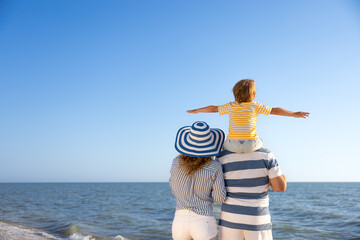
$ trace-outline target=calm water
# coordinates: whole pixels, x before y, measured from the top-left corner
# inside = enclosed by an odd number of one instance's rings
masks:
[[[168,183],[47,183],[41,184],[35,183],[33,184],[0,184],[0,221],[5,220],[31,227],[42,229],[60,238],[67,239],[75,234],[81,234],[84,239],[112,239],[119,235],[127,239],[171,239],[171,224],[174,212],[174,202]],[[327,239],[360,239],[360,183],[289,183],[286,193],[270,192],[270,209],[274,227],[273,231],[274,239]],[[218,217],[220,210],[220,205],[216,204],[215,212]],[[85,237],[90,234],[93,238]]]

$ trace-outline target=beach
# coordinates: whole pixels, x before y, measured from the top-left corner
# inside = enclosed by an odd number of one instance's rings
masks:
[[[41,230],[33,228],[26,227],[19,225],[11,223],[0,222],[0,239],[3,240],[55,240],[59,240],[56,237]]]
[[[8,222],[0,222],[0,240],[95,240],[99,239],[106,240],[128,240],[121,236],[117,236],[113,238],[101,238],[90,235],[83,235],[79,233],[73,233],[65,238],[58,238],[42,230],[28,227]]]

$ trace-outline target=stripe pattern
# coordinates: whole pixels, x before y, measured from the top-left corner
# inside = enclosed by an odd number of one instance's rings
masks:
[[[189,156],[197,157],[216,156],[220,154],[222,146],[224,141],[225,135],[221,129],[211,128],[205,122],[201,121],[197,121],[191,126],[182,127],[178,132],[176,138],[175,145],[175,149],[180,153]]]
[[[220,115],[229,114],[229,133],[226,140],[252,140],[258,138],[256,130],[256,125],[257,117],[260,113],[266,115],[270,114],[272,108],[257,102],[244,102],[239,104],[236,102],[231,102],[224,105],[218,106],[218,110]]]
[[[227,193],[226,199],[222,206],[219,225],[230,228],[254,231],[269,230],[272,228],[269,209],[268,184],[270,178],[281,176],[282,174],[274,155],[268,149],[262,148],[254,152],[238,154],[230,152],[226,150],[222,152],[218,159],[222,165]]]
[[[171,176],[169,180],[172,192],[176,199],[176,210],[186,209],[200,215],[213,216],[213,208],[212,206],[214,201],[223,202],[226,197],[226,192],[223,173],[222,171],[221,164],[216,160],[211,161],[210,164],[197,171],[190,176],[180,167],[178,158],[174,158],[170,172]]]

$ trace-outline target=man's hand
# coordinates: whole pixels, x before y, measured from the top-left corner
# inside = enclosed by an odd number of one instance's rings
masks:
[[[294,117],[297,118],[305,118],[309,117],[310,113],[306,112],[294,112]]]

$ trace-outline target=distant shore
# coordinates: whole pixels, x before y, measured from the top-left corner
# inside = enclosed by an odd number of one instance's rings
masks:
[[[0,222],[0,239],[3,240],[20,240],[18,239],[25,240],[59,240],[56,237],[41,230],[23,226],[20,225],[7,222]]]

